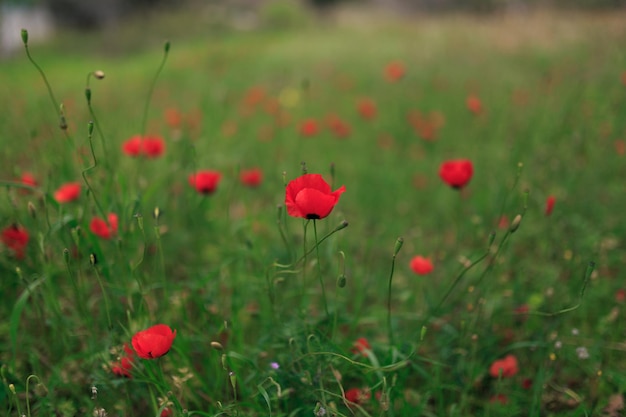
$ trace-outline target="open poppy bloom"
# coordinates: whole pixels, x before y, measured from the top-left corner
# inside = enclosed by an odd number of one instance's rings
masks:
[[[517,358],[513,355],[508,355],[504,358],[499,360],[494,361],[491,366],[489,372],[492,377],[497,378],[501,376],[505,378],[511,377],[517,374],[519,370],[518,365]]]
[[[31,173],[25,172],[21,174],[20,182],[21,182],[26,185],[33,186],[31,187],[36,187],[38,184],[35,178]]]
[[[547,216],[548,216],[552,213],[556,199],[554,196],[550,196],[546,199],[545,214]]]
[[[189,184],[196,189],[196,191],[202,194],[209,194],[213,193],[216,189],[218,185],[221,178],[221,174],[216,171],[207,170],[203,170],[190,175],[188,178]]]
[[[113,235],[117,233],[118,227],[118,216],[114,213],[109,213],[107,217],[108,222],[103,219],[98,217],[94,217],[90,223],[90,230],[96,235],[104,239],[110,239]]]
[[[299,131],[302,136],[307,137],[315,136],[318,132],[319,131],[318,122],[314,119],[308,118],[310,119],[306,119],[301,122],[299,127]]]
[[[54,197],[57,202],[62,204],[70,202],[76,200],[80,195],[81,191],[81,187],[80,183],[76,182],[70,182],[72,183],[67,183],[58,188],[54,193]]]
[[[372,99],[368,98],[363,98],[358,101],[357,106],[357,110],[361,117],[367,120],[370,120],[375,118],[377,114],[377,108],[376,104]]]
[[[413,271],[414,272],[419,275],[424,275],[428,274],[433,271],[434,267],[430,259],[418,255],[413,257],[410,262],[410,266]]]
[[[156,158],[162,155],[165,149],[165,142],[161,137],[155,136],[147,136],[143,137],[140,135],[133,136],[122,144],[122,151],[127,155],[132,157],[145,156],[151,158]]]
[[[29,234],[24,227],[14,224],[2,230],[1,239],[3,244],[7,247],[12,250],[14,254],[17,259],[23,259],[24,255],[25,249],[29,240]]]
[[[332,192],[330,186],[323,178],[320,174],[305,174],[287,183],[286,191],[285,204],[289,215],[295,217],[300,217],[308,219],[321,219],[328,216],[338,201],[342,193],[345,192],[345,185]]]
[[[176,330],[173,331],[168,325],[162,324],[157,324],[147,329],[137,332],[132,338],[131,342],[134,349],[138,356],[145,359],[152,359],[160,357],[168,353],[172,345],[176,335]]]
[[[458,160],[451,160],[443,162],[440,168],[439,174],[443,181],[453,188],[460,189],[467,185],[471,179],[473,174],[473,166],[471,161],[464,159]]]
[[[258,168],[252,168],[254,169],[242,170],[240,173],[240,180],[243,185],[250,187],[256,187],[260,185],[263,179],[263,175],[262,171]]]

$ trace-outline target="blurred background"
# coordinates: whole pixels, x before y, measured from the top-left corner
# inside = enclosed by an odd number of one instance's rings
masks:
[[[578,10],[606,10],[626,8],[626,0],[2,0],[0,4],[0,56],[8,57],[21,48],[20,28],[28,28],[31,41],[48,40],[63,31],[78,31],[84,34],[96,31],[114,34],[125,26],[158,23],[158,28],[146,26],[141,38],[147,39],[157,31],[160,40],[165,36],[192,36],[209,31],[216,31],[294,28],[320,21],[331,22],[340,15],[347,13],[385,13],[408,15],[467,13],[478,14],[512,13],[522,14],[539,9]],[[127,46],[132,47],[138,39],[128,39]]]

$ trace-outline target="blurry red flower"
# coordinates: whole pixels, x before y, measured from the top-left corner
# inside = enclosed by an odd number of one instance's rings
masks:
[[[301,122],[299,127],[299,131],[302,136],[309,137],[316,135],[318,133],[319,129],[317,121],[314,119],[306,119]]]
[[[328,127],[334,135],[340,138],[345,138],[350,136],[351,131],[351,127],[348,123],[343,120],[338,116],[334,114],[329,114],[326,119],[326,122]]]
[[[152,359],[160,357],[168,353],[172,345],[176,335],[176,330],[173,331],[168,325],[162,324],[157,324],[147,329],[137,332],[132,338],[132,346],[139,357],[146,359]]]
[[[142,150],[143,154],[149,158],[156,158],[162,155],[165,149],[165,144],[164,140],[160,137],[156,136],[147,136],[143,138],[142,145]]]
[[[362,355],[363,356],[367,356],[366,350],[371,350],[371,347],[367,339],[363,337],[359,338],[355,341],[351,350],[352,353],[357,353]]]
[[[467,97],[466,102],[467,109],[474,114],[477,115],[481,114],[483,111],[483,106],[481,100],[475,95],[471,95]]]
[[[368,98],[363,98],[358,101],[357,106],[357,110],[361,117],[368,120],[374,119],[377,115],[377,108],[376,104],[372,99]]]
[[[164,407],[160,414],[160,417],[171,417],[173,414],[173,412],[171,408],[167,407]]]
[[[164,117],[167,125],[172,129],[179,129],[182,124],[183,115],[178,109],[174,108],[167,108],[164,112]]]
[[[286,188],[286,193],[285,202],[288,214],[294,217],[300,217],[308,219],[321,219],[328,216],[338,201],[342,193],[345,192],[345,185],[332,192],[330,186],[323,178],[320,174],[305,174],[289,182]]]
[[[553,210],[556,199],[554,196],[550,196],[546,198],[545,213],[546,216],[550,216]]]
[[[502,215],[499,220],[498,223],[498,228],[503,229],[508,229],[509,227],[509,220],[507,216],[506,215]]]
[[[626,301],[626,289],[619,289],[616,291],[615,298],[616,302],[621,303],[625,301]]]
[[[533,384],[533,380],[530,378],[526,378],[522,381],[521,385],[523,389],[527,390],[531,389]]]
[[[434,267],[430,259],[418,255],[413,257],[410,262],[410,266],[414,273],[421,275],[425,275],[430,273],[433,271]]]
[[[127,155],[133,157],[139,156],[142,151],[142,138],[140,135],[136,135],[125,141],[122,145],[122,151]]]
[[[344,392],[344,396],[346,400],[355,404],[363,404],[371,399],[371,394],[369,390],[358,388],[352,388]]]
[[[80,195],[81,191],[81,187],[80,183],[76,182],[70,182],[72,183],[67,183],[58,188],[54,193],[55,200],[59,203],[67,203],[76,200]]]
[[[626,141],[618,139],[614,141],[614,146],[616,151],[618,155],[622,155],[626,154]]]
[[[2,230],[1,239],[3,244],[7,247],[13,251],[14,255],[17,259],[23,259],[24,255],[25,249],[29,240],[29,234],[24,227],[14,224]]]
[[[502,394],[496,394],[490,398],[489,402],[493,404],[496,403],[500,404],[505,405],[508,403],[508,398],[506,395]]]
[[[124,355],[120,357],[120,361],[111,364],[111,371],[118,376],[123,377],[130,378],[132,377],[131,372],[136,356],[134,351],[128,344],[124,344]]]
[[[243,170],[240,173],[240,180],[243,185],[250,187],[256,187],[260,185],[262,181],[263,177],[262,171],[258,168],[251,168],[253,169]]]
[[[243,101],[246,106],[253,107],[261,103],[266,97],[266,92],[264,88],[260,86],[252,86],[246,93],[243,99]]]
[[[514,355],[507,355],[505,358],[494,361],[490,367],[489,373],[492,377],[497,378],[501,375],[504,379],[505,378],[511,377],[518,373],[519,369],[517,360]]]
[[[25,172],[21,175],[20,181],[24,184],[27,185],[34,187],[36,187],[38,184],[35,178],[31,173]]]
[[[443,181],[453,188],[460,189],[467,185],[467,183],[471,180],[473,173],[473,166],[471,161],[464,159],[458,160],[451,160],[443,162],[440,168],[439,174]]]
[[[221,174],[219,172],[210,170],[203,170],[190,175],[188,178],[189,184],[196,189],[198,193],[205,194],[212,194],[216,189],[219,183],[221,178]]]
[[[91,221],[89,226],[92,233],[104,239],[109,239],[117,233],[118,227],[118,216],[114,213],[109,213],[107,217],[108,222],[103,219],[99,217],[94,217]]]
[[[384,72],[385,79],[390,82],[396,82],[403,78],[405,74],[405,67],[403,63],[399,61],[392,61],[385,67]]]

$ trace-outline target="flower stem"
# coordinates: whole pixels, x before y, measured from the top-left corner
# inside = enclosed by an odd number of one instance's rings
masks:
[[[329,313],[324,283],[321,268],[319,252],[319,248],[317,232],[316,221],[317,220],[313,219],[313,224],[315,241],[316,245],[315,245],[317,261],[318,276],[320,284],[322,291],[322,295],[326,316],[330,324],[331,318],[330,313]]]
[[[142,138],[146,133],[147,119],[149,107],[154,90],[159,76],[162,71],[167,60],[168,55],[170,47],[169,41],[166,41],[164,48],[164,55],[150,86],[144,108],[142,119],[141,130]]]
[[[391,302],[392,282],[395,266],[395,260],[398,253],[403,244],[403,240],[400,236],[396,241],[392,258],[391,267],[388,283],[388,288],[387,311],[387,318],[388,336],[390,347],[392,347],[395,345],[394,341],[392,324],[391,317]]]

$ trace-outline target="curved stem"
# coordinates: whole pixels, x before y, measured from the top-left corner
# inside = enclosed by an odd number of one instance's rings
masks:
[[[317,261],[318,276],[320,284],[322,291],[322,296],[326,315],[329,322],[330,322],[331,318],[328,307],[324,283],[321,268],[319,252],[319,246],[317,236],[316,220],[313,218],[314,235],[315,239],[315,245]]]
[[[145,104],[142,118],[141,131],[142,136],[145,136],[149,106],[157,81],[163,69],[167,59],[170,47],[169,41],[166,41],[164,49],[164,55],[150,86]]]

